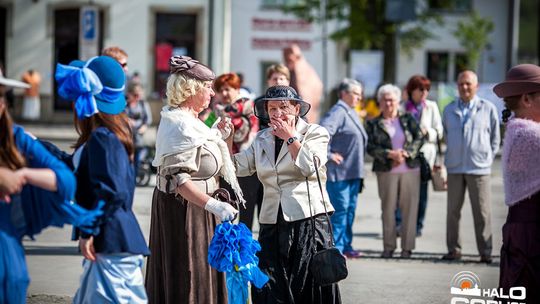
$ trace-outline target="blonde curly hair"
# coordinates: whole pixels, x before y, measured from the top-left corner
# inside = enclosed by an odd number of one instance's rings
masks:
[[[167,88],[166,92],[167,100],[167,104],[172,107],[177,107],[185,101],[190,97],[196,95],[200,90],[204,88],[207,83],[213,83],[210,81],[204,81],[185,76],[180,73],[174,73],[169,76],[167,83]]]

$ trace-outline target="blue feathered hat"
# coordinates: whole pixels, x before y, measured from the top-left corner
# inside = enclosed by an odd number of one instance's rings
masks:
[[[122,113],[126,105],[124,93],[125,83],[125,74],[120,64],[112,58],[107,56],[100,56],[92,58],[85,62],[78,60],[73,61],[68,65],[57,64],[57,68],[55,77],[59,85],[58,94],[66,99],[75,101],[75,109],[79,118],[90,117],[99,111],[104,113],[116,115]]]

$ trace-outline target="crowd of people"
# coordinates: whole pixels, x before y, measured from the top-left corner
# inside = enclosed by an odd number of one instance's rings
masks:
[[[462,259],[459,226],[466,191],[471,203],[480,263],[492,263],[491,192],[490,180],[492,164],[501,143],[499,115],[493,103],[477,95],[479,77],[471,70],[462,71],[457,78],[458,97],[441,111],[436,102],[428,99],[431,83],[424,75],[412,75],[403,90],[393,84],[383,84],[376,93],[379,115],[369,118],[361,114],[365,90],[360,82],[346,78],[338,85],[338,101],[316,122],[319,100],[309,100],[321,86],[296,47],[285,49],[284,64],[271,65],[266,72],[267,90],[258,99],[244,92],[240,75],[227,73],[218,76],[207,66],[187,56],[170,57],[165,103],[160,114],[153,164],[158,170],[152,201],[150,236],[148,247],[132,209],[137,168],[144,154],[143,135],[153,120],[140,80],[127,77],[128,54],[120,48],[106,48],[101,56],[56,67],[59,96],[73,102],[75,127],[79,135],[71,154],[27,134],[10,119],[3,95],[7,87],[32,89],[37,80],[24,83],[0,77],[0,205],[0,303],[24,303],[28,281],[21,236],[35,234],[48,225],[74,224],[74,235],[84,259],[80,284],[73,303],[227,303],[226,277],[208,265],[208,248],[217,224],[237,218],[251,228],[254,220],[259,221],[259,266],[270,280],[263,288],[251,288],[253,303],[342,303],[338,284],[316,285],[310,265],[314,252],[335,246],[346,259],[362,258],[363,253],[352,245],[357,202],[362,201],[367,154],[371,157],[380,199],[383,237],[381,259],[393,258],[400,238],[400,258],[412,258],[417,236],[422,236],[428,200],[428,185],[442,139],[446,144],[444,162],[447,172],[446,254],[440,258],[448,262]],[[503,116],[506,132],[503,150],[503,172],[508,218],[504,227],[501,257],[500,287],[506,290],[518,285],[527,287],[527,301],[539,300],[540,273],[538,255],[540,180],[536,153],[540,148],[540,66],[526,64],[513,67],[493,91],[505,101]],[[75,212],[55,212],[44,222],[33,206],[40,204],[42,208],[75,208]],[[246,204],[247,209],[238,209],[214,195],[218,189],[226,189],[234,200]],[[146,256],[146,277],[142,272]],[[25,214],[17,221],[16,212]],[[39,190],[43,197],[31,194]]]

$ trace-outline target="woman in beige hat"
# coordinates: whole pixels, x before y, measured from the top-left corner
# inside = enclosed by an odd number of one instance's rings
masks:
[[[505,203],[509,206],[509,210],[506,223],[503,227],[503,245],[501,251],[500,274],[500,287],[504,289],[504,294],[508,294],[510,288],[522,286],[526,288],[526,303],[540,303],[540,246],[540,159],[538,155],[540,148],[540,67],[532,64],[521,64],[510,69],[506,76],[506,80],[496,85],[493,90],[500,97],[504,99],[506,109],[503,112],[503,120],[506,124],[506,129],[502,157],[505,194]]]

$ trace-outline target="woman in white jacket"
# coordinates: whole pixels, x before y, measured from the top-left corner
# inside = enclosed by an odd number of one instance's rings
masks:
[[[420,151],[429,164],[432,169],[437,155],[437,141],[442,138],[443,128],[440,113],[436,102],[427,99],[431,84],[430,80],[426,77],[422,75],[414,75],[409,80],[405,88],[409,99],[403,103],[403,110],[411,114],[418,121],[424,137],[424,143]],[[417,236],[421,236],[423,227],[428,197],[428,181],[422,181],[420,184],[420,195],[416,230]],[[400,220],[398,215],[395,222],[399,225]]]
[[[329,135],[326,129],[316,124],[308,124],[302,118],[310,110],[310,105],[301,99],[293,88],[286,86],[275,86],[269,88],[263,98],[257,101],[254,112],[259,118],[270,120],[269,127],[259,132],[250,147],[233,156],[238,176],[249,176],[256,173],[264,188],[264,194],[259,219],[260,224],[259,239],[262,249],[259,253],[259,267],[270,277],[270,281],[261,289],[253,289],[253,303],[341,303],[338,285],[318,286],[314,283],[309,267],[314,249],[328,248],[333,241],[329,231],[329,221],[325,214],[325,207],[330,212],[335,211],[329,202],[324,185],[326,181],[326,170],[323,166],[327,159],[327,150]],[[318,185],[313,159],[315,155],[323,164],[319,169],[324,200]],[[317,235],[312,238],[313,231]]]

